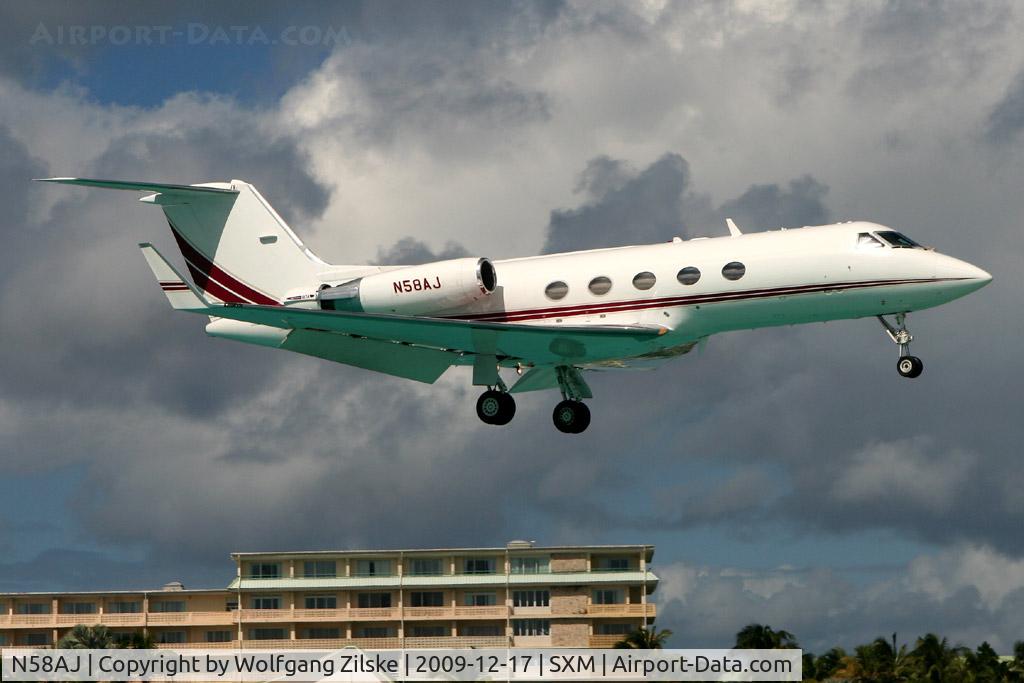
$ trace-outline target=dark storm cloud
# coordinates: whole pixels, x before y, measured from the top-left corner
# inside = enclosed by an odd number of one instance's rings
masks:
[[[995,146],[1007,145],[1015,142],[1020,132],[1024,127],[1024,70],[1022,70],[1008,87],[1004,96],[991,110],[986,120],[984,133],[986,141]]]
[[[173,315],[134,245],[149,238],[174,259],[178,258],[160,210],[135,203],[136,195],[125,192],[81,191],[31,183],[28,179],[50,174],[17,143],[0,130],[0,144],[7,148],[0,165],[12,236],[4,258],[12,261],[0,276],[8,298],[0,313],[9,343],[0,358],[5,396],[12,398],[115,404],[127,400],[156,400],[173,409],[203,414],[225,407],[233,396],[250,394],[273,379],[275,365],[260,374],[241,370],[264,365],[265,352],[206,338],[203,317]],[[266,138],[246,119],[222,117],[216,125],[191,128],[178,133],[134,134],[116,138],[90,169],[57,169],[58,175],[83,175],[184,183],[239,178],[254,182],[287,220],[300,222],[320,216],[329,198],[328,189],[309,174],[309,162],[292,138]],[[42,190],[62,197],[44,222],[35,225],[26,215],[25,200]],[[39,316],[38,299],[49,302],[46,315]],[[18,349],[46,348],[47,353],[25,354]],[[83,308],[85,298],[97,302],[99,310]],[[45,253],[45,259],[27,258],[28,253]],[[17,293],[34,292],[32,298]]]
[[[414,265],[448,259],[453,259],[468,256],[468,251],[460,244],[453,242],[448,242],[439,251],[435,252],[425,243],[412,237],[405,237],[400,239],[394,244],[386,248],[379,248],[373,263],[383,265]]]
[[[724,218],[731,217],[743,228],[760,229],[822,224],[828,221],[829,212],[823,201],[828,187],[809,175],[790,181],[787,189],[775,184],[753,185],[739,197],[725,202],[716,209],[707,195],[693,191],[689,163],[679,154],[667,153],[643,170],[637,171],[624,162],[604,157],[592,159],[579,177],[576,190],[585,200],[579,208],[552,210],[544,252],[548,253],[633,244],[664,242],[676,235],[690,237],[722,234]]]

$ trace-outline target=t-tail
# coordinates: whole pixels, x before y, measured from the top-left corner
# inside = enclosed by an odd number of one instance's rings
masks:
[[[298,291],[314,290],[326,271],[334,269],[311,252],[252,184],[239,180],[191,185],[182,185],[63,177],[40,179],[49,182],[112,189],[150,192],[139,201],[161,206],[196,288],[208,299],[221,302],[278,305]]]

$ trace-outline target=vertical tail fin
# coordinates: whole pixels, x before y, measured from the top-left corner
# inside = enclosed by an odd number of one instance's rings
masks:
[[[159,205],[163,210],[192,277],[199,290],[209,298],[231,303],[250,303],[273,305],[283,302],[293,291],[315,291],[320,282],[320,273],[330,267],[310,252],[285,222],[251,184],[240,180],[194,185],[180,185],[81,178],[49,178],[44,181],[109,189],[145,191],[152,193],[140,199],[144,202]]]

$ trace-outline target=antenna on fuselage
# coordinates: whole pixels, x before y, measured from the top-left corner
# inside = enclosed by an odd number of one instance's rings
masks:
[[[731,218],[726,218],[726,224],[729,230],[731,236],[733,237],[742,235],[743,234]]]

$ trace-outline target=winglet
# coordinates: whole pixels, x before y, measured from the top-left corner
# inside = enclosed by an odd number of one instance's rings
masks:
[[[731,218],[726,218],[726,223],[730,233],[733,237],[742,235],[743,234]]]
[[[177,310],[196,311],[203,311],[211,307],[207,300],[149,243],[139,243],[140,248],[159,284],[165,293],[172,307]]]

